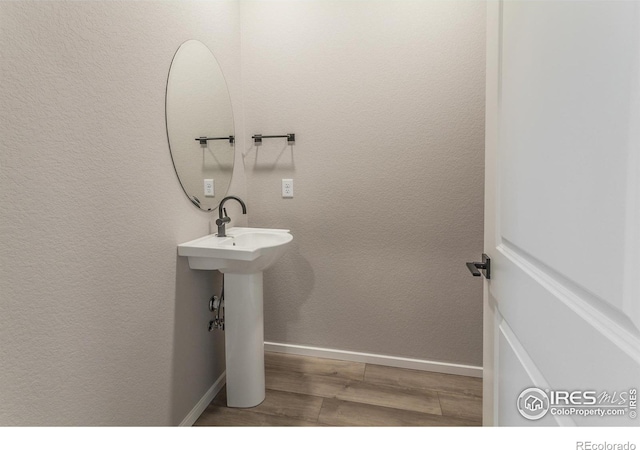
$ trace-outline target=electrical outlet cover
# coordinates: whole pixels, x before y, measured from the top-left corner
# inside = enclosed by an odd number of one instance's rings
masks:
[[[285,198],[293,198],[293,179],[282,179],[282,197]]]

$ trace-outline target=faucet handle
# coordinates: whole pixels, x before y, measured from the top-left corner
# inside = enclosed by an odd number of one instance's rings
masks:
[[[225,217],[216,219],[216,225],[218,225],[219,226],[230,222],[230,217],[226,216]]]
[[[226,209],[227,208],[223,208],[223,213],[225,217],[229,217],[228,216]]]

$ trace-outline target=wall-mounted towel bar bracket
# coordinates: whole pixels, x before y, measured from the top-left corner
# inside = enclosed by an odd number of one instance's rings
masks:
[[[259,145],[262,143],[262,139],[269,138],[287,138],[287,143],[291,144],[295,143],[295,135],[296,134],[292,133],[290,134],[280,135],[276,135],[264,136],[260,134],[253,135],[252,138],[254,139],[254,143],[255,145]]]
[[[194,139],[197,140],[202,145],[206,145],[208,140],[228,140],[230,144],[233,144],[235,140],[234,136],[229,136],[225,137],[201,137]]]

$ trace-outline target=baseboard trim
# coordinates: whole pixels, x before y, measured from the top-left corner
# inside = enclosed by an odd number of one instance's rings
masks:
[[[224,387],[226,380],[226,371],[224,371],[194,407],[178,426],[183,427],[187,427],[192,426],[219,392]]]
[[[449,374],[460,375],[482,378],[482,367],[416,359],[368,353],[357,352],[298,345],[269,342],[265,342],[265,351],[333,359],[356,362],[361,362],[380,365]]]

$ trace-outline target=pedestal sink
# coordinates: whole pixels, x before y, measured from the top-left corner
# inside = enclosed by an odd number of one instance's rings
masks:
[[[198,270],[218,270],[224,274],[225,304],[225,333],[227,404],[232,407],[251,407],[260,404],[265,397],[263,294],[263,271],[275,263],[286,250],[293,238],[287,229],[274,229],[233,227],[226,230],[227,237],[219,237],[213,234],[178,245],[178,255],[188,257],[190,268]]]

